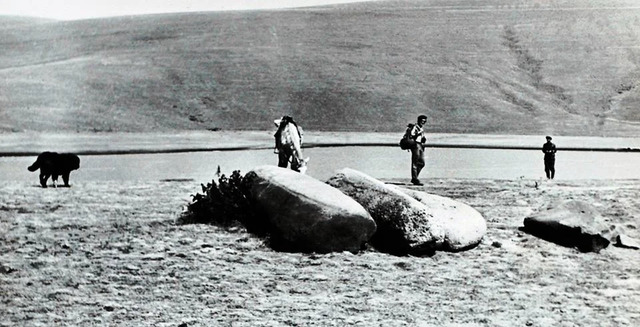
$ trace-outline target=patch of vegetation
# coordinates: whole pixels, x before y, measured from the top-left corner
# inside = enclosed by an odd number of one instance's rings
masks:
[[[236,169],[230,176],[220,175],[217,184],[215,179],[206,185],[202,184],[202,194],[198,193],[192,196],[192,202],[188,205],[186,210],[177,221],[178,224],[210,224],[225,227],[234,227],[240,225],[244,226],[249,232],[262,236],[266,235],[268,231],[266,221],[262,217],[251,199],[250,192],[250,186],[255,174],[251,173],[244,176]]]

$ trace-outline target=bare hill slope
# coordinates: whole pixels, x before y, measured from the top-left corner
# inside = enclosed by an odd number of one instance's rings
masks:
[[[558,1],[552,2],[492,0],[468,1],[421,1],[388,1],[292,10],[156,15],[31,24],[0,24],[0,131],[93,131],[122,132],[215,129],[263,130],[272,128],[271,120],[283,114],[293,114],[309,130],[356,131],[399,131],[420,112],[430,116],[430,130],[437,132],[640,136],[640,92],[638,86],[640,55],[640,7],[633,1]]]

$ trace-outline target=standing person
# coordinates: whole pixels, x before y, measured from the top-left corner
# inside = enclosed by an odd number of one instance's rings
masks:
[[[292,117],[288,116],[284,116],[280,119],[274,120],[274,123],[278,128],[274,135],[275,139],[275,150],[278,155],[278,166],[283,168],[287,167],[296,149],[290,148],[294,145],[290,144],[282,144],[282,134],[289,123],[293,124],[297,131],[297,138],[299,142],[299,146],[303,145],[302,144],[303,132],[301,127],[294,121]],[[296,170],[301,162],[294,160],[292,163],[292,169]],[[303,158],[299,158],[300,161]]]
[[[544,162],[546,177],[549,179],[553,179],[555,174],[555,153],[557,152],[555,144],[551,142],[552,138],[551,136],[546,136],[546,143],[542,146],[542,151],[544,154]]]
[[[420,115],[417,119],[417,123],[412,128],[409,133],[409,137],[411,141],[411,148],[410,146],[411,154],[411,183],[415,185],[423,185],[418,178],[421,171],[425,165],[424,151],[426,140],[423,127],[427,121],[427,115]]]

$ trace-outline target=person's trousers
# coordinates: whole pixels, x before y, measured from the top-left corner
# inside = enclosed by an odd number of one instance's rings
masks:
[[[288,164],[289,164],[290,156],[285,153],[285,151],[280,150],[282,151],[278,152],[278,167],[287,168]]]
[[[545,157],[544,162],[546,177],[550,179],[553,179],[555,174],[555,158],[553,157],[551,158],[546,158]]]
[[[300,164],[297,160],[293,159],[291,154],[287,153],[284,152],[286,151],[280,151],[278,154],[278,166],[283,168],[287,168],[288,164],[291,163],[291,169],[295,171],[299,171],[300,165]]]
[[[411,150],[412,155],[411,158],[411,176],[412,180],[417,180],[421,171],[425,165],[424,152],[424,144],[417,143]]]

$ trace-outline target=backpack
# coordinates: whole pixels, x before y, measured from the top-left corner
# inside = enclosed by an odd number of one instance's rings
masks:
[[[411,123],[407,125],[407,128],[404,134],[399,143],[400,148],[403,150],[408,150],[415,144],[415,140],[411,140],[411,132],[414,126],[415,125]]]

